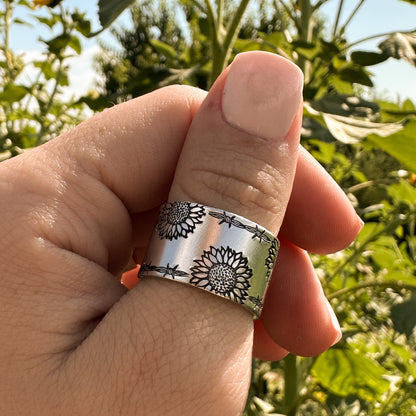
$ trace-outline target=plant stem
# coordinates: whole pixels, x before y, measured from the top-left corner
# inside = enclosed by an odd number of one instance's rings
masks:
[[[310,0],[299,0],[300,9],[301,13],[299,24],[299,38],[303,41],[310,43],[312,42],[314,22],[313,17],[313,8],[311,4]],[[304,57],[300,56],[297,63],[303,72],[305,79],[305,85],[310,81],[311,62]]]
[[[395,34],[399,32],[397,31],[390,31],[392,32],[387,32],[369,36],[361,39],[352,43],[347,44],[342,50],[343,51],[359,44],[375,39],[382,37],[394,35]],[[416,28],[408,31],[402,31],[399,33],[406,34],[411,34],[415,32]]]
[[[340,36],[341,35],[345,32],[346,28],[350,23],[363,4],[364,4],[365,0],[361,0],[359,4],[357,4],[357,5],[350,15],[346,20],[344,24],[341,28],[339,32]]]
[[[215,35],[211,33],[212,38],[213,56],[213,61],[210,79],[210,86],[224,69],[228,63],[235,40],[242,22],[242,19],[250,1],[251,0],[241,0],[241,1],[234,15],[227,28],[225,37],[223,41],[218,38],[218,29],[215,22]],[[210,0],[206,0],[208,4]]]
[[[397,227],[407,221],[407,217],[405,218],[398,218],[394,220],[389,223],[379,231],[369,236],[363,243],[358,246],[356,245],[351,255],[338,267],[336,269],[326,280],[327,284],[331,282],[349,263],[354,264],[353,260],[362,253],[367,245],[372,242],[376,240],[381,236],[386,234],[387,235],[394,231]]]
[[[232,47],[240,29],[243,17],[248,6],[251,0],[242,0],[239,5],[233,18],[227,28],[227,32],[226,36],[224,40],[223,48],[225,53],[225,61],[224,67],[225,67],[232,49]]]
[[[416,251],[415,242],[416,214],[413,212],[410,219],[409,224],[409,248],[410,256],[413,261],[416,261]]]
[[[338,298],[347,294],[359,291],[364,289],[371,288],[379,288],[384,289],[391,288],[397,291],[404,289],[409,290],[416,291],[416,283],[415,285],[403,283],[400,283],[400,281],[379,281],[381,282],[375,281],[377,282],[369,282],[363,283],[350,287],[344,288],[332,293],[327,295],[328,300],[335,299],[333,298]]]
[[[297,27],[297,19],[294,13],[293,12],[283,0],[275,0],[275,6],[276,10],[279,10],[278,2],[282,5],[289,17],[293,20]]]
[[[58,69],[56,75],[54,87],[49,97],[49,99],[46,105],[41,113],[40,118],[41,128],[38,134],[35,146],[42,144],[42,140],[47,130],[45,126],[45,121],[51,108],[53,104],[62,78],[63,72],[63,58],[59,58],[59,64]]]
[[[223,20],[224,4],[224,0],[217,0],[217,26],[219,29],[220,30],[223,24]]]
[[[3,87],[9,84],[13,84],[14,80],[13,71],[13,57],[12,53],[10,49],[10,26],[13,13],[13,7],[10,0],[5,0],[4,25],[4,43],[3,50],[5,61]],[[10,122],[9,117],[13,110],[13,102],[7,102],[3,107],[4,114],[5,118],[5,126],[7,131],[9,132],[13,130],[13,122]]]
[[[219,40],[219,36],[218,29],[217,20],[214,14],[210,0],[205,0],[207,17],[209,25],[209,34],[211,42],[212,54],[212,66],[211,75],[209,81],[209,87],[213,83],[216,78],[215,74],[217,70],[218,63],[221,59],[222,54],[221,47]]]
[[[285,409],[287,416],[295,416],[296,412],[296,407],[298,391],[297,380],[298,376],[297,371],[297,357],[292,354],[288,354],[284,359],[284,377],[285,381],[284,388],[284,399]]]
[[[335,24],[334,23],[332,37],[334,40],[336,36],[340,18],[342,12],[344,1],[345,0],[340,0],[338,7]]]
[[[210,0],[205,0],[207,16],[209,21],[210,25],[213,25],[214,29],[215,36],[219,35],[218,34],[218,31],[217,20],[215,17],[214,11]]]
[[[205,13],[205,9],[204,9],[203,5],[202,5],[196,0],[191,0],[192,3],[201,11]]]
[[[326,3],[329,0],[322,0],[318,1],[314,6],[313,4],[313,9],[314,11],[319,9],[322,5]]]
[[[4,46],[3,48],[5,56],[6,71],[6,75],[4,79],[4,85],[12,81],[12,61],[11,63],[12,56],[10,50],[10,24],[12,16],[13,10],[11,4],[9,0],[5,1],[4,25]]]

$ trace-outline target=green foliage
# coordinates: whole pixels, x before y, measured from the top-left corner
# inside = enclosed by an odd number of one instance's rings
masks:
[[[128,6],[132,4],[134,0],[99,0],[98,2],[99,10],[99,14],[98,12],[100,22],[102,26],[102,30],[108,28],[111,24]]]
[[[406,167],[416,173],[416,120],[413,120],[408,123],[406,127],[400,131],[387,137],[382,137],[379,135],[372,135],[368,137],[369,141],[376,144],[379,147],[389,153],[402,163]]]
[[[408,100],[400,104],[366,99],[360,93],[362,86],[370,88],[374,85],[368,67],[381,64],[389,58],[402,59],[415,64],[414,32],[386,33],[376,51],[350,50],[365,39],[350,44],[345,37],[346,28],[365,1],[360,1],[343,25],[338,18],[331,28],[320,19],[319,10],[324,1],[312,3],[308,0],[282,1],[277,2],[259,1],[257,10],[242,23],[242,16],[249,2],[242,1],[228,8],[223,1],[212,2],[180,1],[174,7],[183,11],[186,18],[185,27],[175,22],[174,12],[165,4],[161,11],[149,8],[149,4],[142,1],[131,9],[133,29],[113,30],[122,50],[108,54],[100,63],[106,82],[103,94],[115,103],[177,81],[207,88],[236,52],[260,50],[281,54],[299,65],[305,74],[303,144],[325,167],[346,192],[366,224],[357,240],[344,251],[328,256],[313,255],[312,259],[325,291],[333,306],[342,326],[343,340],[335,347],[315,358],[287,357],[277,364],[253,360],[253,376],[245,416],[272,414],[297,415],[411,415],[416,411],[416,323],[415,319],[416,265],[416,174],[416,117],[415,105]],[[343,5],[340,0],[338,17]]]
[[[68,73],[69,69],[68,60],[75,54],[80,55],[82,51],[80,36],[86,36],[90,31],[90,22],[86,20],[83,14],[77,11],[70,13],[61,6],[55,10],[50,9],[56,6],[58,2],[50,3],[49,15],[45,16],[34,13],[33,18],[38,24],[46,27],[50,30],[51,38],[41,40],[45,43],[46,50],[30,62],[24,54],[17,55],[10,49],[10,40],[11,26],[17,23],[22,25],[30,25],[28,21],[17,20],[14,16],[17,8],[24,8],[32,10],[31,4],[25,0],[14,2],[10,0],[3,0],[1,4],[0,17],[0,36],[3,41],[0,45],[0,161],[20,153],[25,149],[41,144],[77,123],[82,119],[83,104],[74,101],[62,99],[65,89],[69,84]],[[31,67],[32,74],[29,79],[24,71]]]
[[[330,30],[319,18],[319,8],[305,0],[297,2],[297,9],[289,2],[258,2],[258,10],[241,24],[241,13],[248,6],[245,1],[228,8],[219,0],[214,8],[210,2],[180,1],[175,4],[175,12],[164,2],[158,11],[145,1],[140,2],[131,9],[133,29],[111,30],[122,48],[114,52],[105,47],[106,55],[98,61],[106,81],[102,94],[115,103],[172,83],[180,82],[207,88],[215,77],[236,53],[251,50],[262,50],[283,55],[297,63],[305,72],[303,143],[345,190],[366,224],[358,239],[346,250],[326,257],[313,255],[312,258],[325,290],[340,320],[344,335],[338,345],[315,359],[290,356],[278,363],[254,362],[252,382],[245,416],[273,414],[296,415],[411,415],[416,410],[416,353],[416,322],[414,318],[416,283],[416,240],[415,236],[416,192],[414,175],[416,155],[415,107],[409,100],[401,104],[365,99],[360,94],[361,86],[372,87],[373,81],[367,67],[381,63],[390,58],[401,58],[413,63],[413,38],[411,33],[386,34],[377,51],[349,51],[360,42],[350,44],[344,37],[346,26],[336,22]],[[180,9],[187,20],[178,25],[174,15]],[[347,19],[352,20],[363,0]]]
[[[385,369],[375,361],[347,347],[348,348],[333,348],[320,355],[315,362],[311,372],[319,383],[331,393],[342,397],[346,397],[352,395],[364,400],[373,401],[380,399],[384,393],[388,390],[390,384],[384,377],[386,373]]]
[[[207,37],[198,31],[201,15],[192,7],[184,6],[184,13],[194,36],[192,43],[188,42],[184,30],[178,25],[172,12],[163,1],[161,6],[156,8],[152,1],[142,1],[139,5],[135,5],[130,9],[133,25],[133,29],[109,29],[120,45],[121,50],[113,50],[104,46],[104,52],[98,59],[100,69],[106,80],[102,86],[102,95],[95,100],[102,100],[102,96],[107,97],[110,102],[120,102],[146,93],[156,88],[175,83],[184,83],[198,86],[202,88],[207,88],[208,67],[208,52]]]
[[[394,33],[390,35],[387,39],[380,43],[379,47],[382,52],[383,56],[390,57],[397,59],[401,59],[405,60],[414,66],[416,66],[416,30],[411,32],[403,33]]]
[[[3,38],[0,49],[0,158],[4,159],[45,141],[79,121],[83,103],[95,111],[173,83],[184,83],[207,89],[221,71],[237,53],[250,50],[262,50],[282,55],[298,64],[305,74],[303,144],[343,188],[366,224],[356,241],[343,251],[329,256],[311,256],[322,285],[341,323],[344,338],[338,345],[316,358],[288,357],[277,363],[253,361],[253,376],[245,414],[251,416],[274,414],[294,415],[394,416],[415,414],[416,408],[416,166],[416,107],[410,100],[394,103],[368,98],[374,80],[367,68],[382,63],[390,58],[401,59],[415,65],[415,31],[384,34],[376,52],[351,49],[374,35],[350,44],[345,37],[346,29],[366,0],[360,0],[343,23],[340,19],[343,1],[339,1],[337,17],[333,23],[323,21],[319,11],[325,0],[312,2],[308,0],[252,1],[251,15],[246,13],[249,1],[203,1],[189,0],[152,2],[144,0],[135,3],[130,9],[132,28],[110,28],[120,47],[116,51],[102,44],[103,51],[97,61],[105,80],[100,87],[101,93],[91,93],[77,101],[60,99],[68,81],[68,58],[82,52],[82,36],[92,36],[90,24],[80,12],[69,13],[60,3],[47,17],[34,14],[39,24],[51,29],[51,38],[44,40],[46,53],[31,63],[38,73],[32,83],[23,82],[21,75],[28,62],[10,50],[8,38],[10,25],[26,23],[13,19],[13,8],[30,6],[25,0],[14,2],[2,1],[0,32]],[[99,0],[99,18],[104,29],[132,2],[128,0],[113,1]]]

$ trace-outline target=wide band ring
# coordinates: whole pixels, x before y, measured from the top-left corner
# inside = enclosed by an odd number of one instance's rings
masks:
[[[279,242],[273,234],[258,224],[236,214],[186,201],[173,201],[160,206],[159,220],[155,228],[146,254],[139,272],[139,278],[152,277],[159,277],[190,285],[202,289],[248,308],[256,319],[260,316],[265,295],[279,249]]]

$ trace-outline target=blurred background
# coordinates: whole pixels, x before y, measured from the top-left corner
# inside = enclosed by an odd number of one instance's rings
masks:
[[[78,0],[0,0],[0,161],[13,157],[58,135],[105,108],[173,83],[187,84],[207,89],[238,52],[262,50],[282,55],[300,66],[305,75],[302,143],[339,183],[366,224],[357,240],[347,250],[328,256],[310,254],[324,289],[340,321],[343,332],[342,341],[318,357],[298,357],[290,355],[280,362],[253,361],[253,375],[245,415],[294,415],[398,416],[416,414],[416,266],[416,0],[158,0],[99,0],[95,3]]]

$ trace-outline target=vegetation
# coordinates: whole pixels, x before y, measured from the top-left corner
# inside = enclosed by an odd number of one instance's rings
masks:
[[[305,73],[303,144],[326,168],[346,192],[366,224],[358,239],[346,250],[330,256],[311,255],[325,291],[341,323],[344,337],[340,343],[318,357],[306,358],[290,355],[279,363],[253,361],[253,377],[245,415],[370,415],[374,416],[409,415],[416,413],[416,173],[416,107],[410,100],[395,104],[374,98],[373,81],[369,67],[389,59],[402,59],[416,66],[416,31],[380,35],[379,51],[358,50],[359,42],[349,43],[345,36],[346,29],[366,0],[358,0],[350,15],[341,19],[344,1],[337,0],[338,12],[334,23],[323,21],[320,9],[328,0],[225,1],[194,0],[160,1],[157,8],[145,0],[134,3],[131,9],[132,28],[109,28],[120,45],[115,51],[103,46],[104,52],[97,61],[104,78],[99,96],[89,96],[75,102],[62,100],[63,89],[68,82],[66,61],[73,53],[82,53],[80,36],[92,36],[90,26],[80,12],[69,13],[70,1],[50,3],[49,18],[33,14],[40,24],[60,29],[60,33],[45,41],[48,51],[33,63],[39,74],[29,85],[18,77],[29,63],[10,50],[9,31],[11,25],[22,23],[12,19],[13,8],[29,6],[26,1],[3,0],[0,14],[2,39],[0,61],[0,143],[3,159],[43,142],[79,120],[86,102],[94,111],[163,86],[178,82],[208,88],[237,52],[252,50],[264,50],[283,55],[298,64]],[[99,0],[102,28],[108,27],[131,0]]]
[[[61,6],[56,12],[50,9],[48,14],[33,14],[33,20],[25,21],[15,16],[16,8],[32,10],[32,5],[27,0],[11,1],[0,1],[0,157],[0,161],[20,153],[25,149],[39,145],[54,137],[64,130],[78,123],[83,117],[83,104],[72,99],[63,99],[65,88],[69,86],[68,73],[69,69],[68,60],[75,55],[82,54],[82,46],[80,36],[87,35],[90,31],[90,22],[78,11],[70,12]],[[11,28],[16,25],[26,25],[31,26],[36,25],[46,27],[51,35],[51,39],[42,39],[47,48],[43,53],[29,54],[16,54],[11,48]]]

